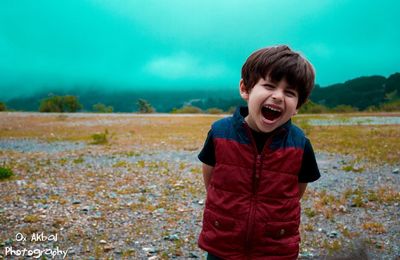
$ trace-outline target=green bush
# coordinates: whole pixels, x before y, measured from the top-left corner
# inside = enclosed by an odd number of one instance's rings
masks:
[[[90,143],[93,144],[98,145],[103,144],[107,144],[108,142],[108,132],[107,128],[104,132],[105,133],[96,133],[92,135],[91,136],[92,140],[94,140]]]
[[[194,106],[183,106],[182,108],[178,109],[176,109],[176,108],[172,110],[172,113],[182,113],[195,114],[204,112],[199,108]]]
[[[363,111],[370,112],[375,112],[379,111],[379,108],[373,105],[368,107]]]
[[[218,108],[209,108],[208,110],[207,108],[207,113],[210,114],[222,114],[223,112],[223,110]]]
[[[336,113],[346,113],[357,112],[358,110],[358,108],[350,106],[351,105],[339,105],[331,109],[331,112]]]
[[[146,100],[142,99],[139,99],[137,102],[138,110],[139,113],[154,113],[155,111],[155,110],[151,104]]]
[[[39,112],[61,112],[59,113],[66,112],[76,112],[82,108],[82,106],[79,102],[77,97],[73,96],[53,96],[42,100],[39,107]]]
[[[380,106],[380,110],[388,112],[396,111],[400,111],[400,98],[399,100],[389,101],[391,102],[384,103]]]
[[[0,103],[0,111],[6,111],[7,109],[5,103],[1,102]]]
[[[0,167],[0,180],[2,180],[12,177],[14,174],[12,170],[10,168]]]
[[[107,106],[101,103],[96,103],[98,104],[93,105],[93,108],[92,106],[93,111],[100,113],[112,113],[113,111],[113,107],[111,106]]]
[[[328,110],[328,108],[322,105],[315,103],[311,101],[308,101],[300,108],[299,113],[304,114],[315,114],[326,113]]]
[[[234,106],[232,106],[228,108],[227,113],[229,114],[233,114],[236,110],[237,108]]]

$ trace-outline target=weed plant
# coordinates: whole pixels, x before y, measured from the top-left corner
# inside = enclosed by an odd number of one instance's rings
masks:
[[[13,176],[14,175],[13,171],[9,168],[4,167],[0,167],[0,180],[1,180],[7,179]]]
[[[93,142],[92,140],[91,144],[99,145],[106,144],[108,143],[108,134],[109,134],[107,129],[102,133],[96,133],[92,135],[91,135]]]

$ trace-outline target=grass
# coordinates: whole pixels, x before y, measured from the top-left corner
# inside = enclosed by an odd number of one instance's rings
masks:
[[[363,229],[368,231],[369,233],[380,234],[386,233],[386,229],[382,223],[376,222],[365,222],[367,223],[363,223],[362,228],[363,226]]]
[[[359,163],[368,161],[370,163],[375,165],[390,164],[397,164],[400,157],[400,132],[398,126],[384,125],[380,126],[315,126],[311,127],[309,136],[315,149],[317,150],[354,156],[354,164],[343,170],[349,170],[353,171],[355,169],[354,165]],[[355,170],[357,171],[362,171],[362,167]]]
[[[13,175],[14,177],[14,175],[13,171],[9,168],[5,167],[0,167],[0,180],[3,180],[11,178]]]
[[[92,140],[91,144],[99,145],[103,144],[107,144],[109,141],[109,134],[107,129],[105,129],[105,131],[101,133],[96,133],[91,135]]]
[[[109,133],[112,133],[112,145],[88,145],[87,149],[94,154],[78,151],[72,151],[59,157],[49,160],[52,155],[39,155],[38,159],[25,154],[0,152],[4,158],[12,158],[6,162],[18,173],[18,177],[30,181],[15,190],[22,190],[34,199],[27,199],[29,203],[40,202],[42,196],[37,195],[48,192],[45,187],[38,185],[44,183],[52,189],[58,185],[49,186],[51,179],[63,185],[57,194],[48,194],[47,203],[57,209],[70,207],[72,197],[78,194],[83,204],[72,207],[80,213],[81,220],[97,227],[87,229],[94,233],[99,229],[111,230],[112,235],[130,239],[134,241],[150,237],[157,238],[162,231],[172,233],[179,231],[179,227],[187,225],[201,225],[201,205],[196,202],[205,197],[200,165],[188,162],[154,161],[144,159],[147,155],[164,150],[181,151],[195,151],[201,148],[211,123],[222,117],[218,116],[148,117],[140,115],[125,121],[118,117],[113,118],[102,115],[94,117],[75,117],[61,118],[49,115],[45,116],[16,117],[12,115],[2,115],[9,118],[7,128],[0,128],[1,138],[38,138],[46,140],[61,140],[93,142],[92,133],[101,133],[110,142]],[[301,125],[306,130],[316,151],[336,152],[354,156],[354,161],[346,162],[342,170],[355,171],[364,169],[363,161],[366,160],[376,165],[398,163],[400,134],[397,126],[311,126],[308,122],[309,116],[301,116]],[[352,187],[342,194],[334,195],[329,190],[316,192],[310,189],[305,197],[313,200],[313,204],[303,209],[303,213],[308,218],[303,228],[311,239],[315,233],[319,234],[317,222],[326,221],[343,235],[343,239],[351,239],[360,235],[343,226],[339,226],[341,217],[354,211],[374,211],[373,207],[393,206],[400,201],[400,194],[397,187],[393,187],[388,184],[381,186],[377,185],[372,190],[359,187]],[[78,222],[67,215],[59,214],[56,219],[49,214],[51,227],[58,229],[64,227],[63,243],[69,242],[68,237],[71,236],[71,243],[86,241],[89,254],[102,258],[111,254],[103,247],[92,240],[97,234],[80,234],[72,223]],[[179,241],[164,241],[165,247],[161,248],[158,257],[168,259],[181,254],[184,248],[192,247],[196,248],[196,236],[186,241],[187,236],[182,233]],[[356,227],[373,237],[382,234],[391,227],[379,225],[378,219],[369,219]],[[26,212],[21,218],[31,230],[45,230],[41,214],[36,212]],[[341,251],[343,240],[324,240],[325,237],[316,237],[314,248],[321,247],[330,252]],[[89,168],[92,162],[84,158],[105,154],[113,159],[108,171],[103,168]],[[9,189],[10,194],[4,195],[4,204],[11,205],[20,195]],[[127,247],[120,253],[127,258],[138,256],[134,249]],[[107,226],[124,218],[128,226],[118,227]],[[81,212],[79,207],[92,206],[88,215]],[[8,219],[6,213],[1,213],[0,223],[7,223]],[[158,230],[153,229],[155,221],[162,223],[162,229]],[[69,167],[82,169],[78,172],[69,172]],[[96,123],[106,121],[116,122],[105,125]],[[138,160],[126,157],[143,156]],[[118,199],[110,197],[111,192],[115,193]],[[17,224],[10,222],[9,227],[17,227]],[[138,218],[132,217],[132,213],[138,212]],[[15,231],[8,228],[7,236]],[[6,181],[3,186],[10,187],[10,182]],[[32,167],[28,160],[35,162]],[[356,206],[350,208],[351,202]]]
[[[154,117],[138,116],[122,122],[116,118],[107,117],[107,115],[99,115],[95,117],[68,117],[68,120],[60,120],[58,115],[43,117],[39,116],[23,117],[16,117],[11,114],[1,116],[7,117],[8,128],[0,128],[0,135],[4,138],[38,138],[46,140],[58,140],[81,141],[97,144],[107,144],[110,140],[110,132],[112,132],[113,144],[121,148],[126,146],[126,152],[133,156],[140,154],[139,150],[132,153],[132,145],[139,146],[144,146],[150,149],[172,149],[192,151],[198,150],[203,144],[211,123],[222,116],[203,116],[205,115],[174,117]],[[344,170],[362,169],[353,166],[365,161],[375,165],[390,164],[398,163],[400,156],[400,132],[398,126],[393,125],[371,126],[311,126],[307,120],[314,118],[338,118],[344,121],[353,115],[302,115],[294,118],[294,122],[305,130],[311,140],[315,150],[354,156],[354,163]],[[99,118],[110,121],[105,131],[105,125],[98,124]]]

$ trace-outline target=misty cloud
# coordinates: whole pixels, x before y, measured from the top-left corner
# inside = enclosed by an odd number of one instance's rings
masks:
[[[206,60],[194,56],[187,53],[183,52],[169,56],[155,58],[145,65],[145,71],[152,75],[163,78],[171,80],[172,79],[176,80],[181,79],[212,79],[220,77],[225,77],[226,74],[229,74],[229,69],[223,64],[214,63],[210,63]]]
[[[398,29],[397,12],[400,2],[392,0],[382,2],[370,1],[321,1],[311,0],[299,1],[245,0],[164,1],[84,0],[80,1],[58,0],[42,0],[38,1],[20,0],[16,1],[0,1],[0,101],[16,95],[23,95],[41,89],[59,88],[64,90],[79,87],[109,88],[114,90],[147,88],[166,89],[172,86],[180,89],[229,87],[236,89],[241,67],[248,55],[255,50],[270,45],[287,44],[310,59],[317,71],[317,83],[324,86],[361,76],[378,75],[388,76],[400,69],[400,33]]]

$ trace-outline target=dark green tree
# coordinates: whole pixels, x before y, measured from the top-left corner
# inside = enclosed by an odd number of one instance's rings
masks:
[[[75,112],[82,108],[82,106],[79,102],[76,96],[52,96],[50,97],[42,100],[39,107],[39,111],[42,112]]]
[[[79,101],[77,97],[75,96],[68,95],[62,97],[62,102],[64,111],[69,112],[76,112],[81,109],[82,109],[82,106]]]
[[[174,108],[171,112],[171,113],[176,114],[182,114],[180,113],[189,114],[195,114],[202,113],[202,110],[199,108],[195,106],[183,106],[183,107],[178,109]]]
[[[313,114],[324,113],[328,111],[328,108],[322,105],[315,103],[310,100],[309,100],[300,108],[299,113],[304,114]]]
[[[386,80],[385,91],[387,93],[391,93],[395,92],[399,98],[400,96],[400,73],[395,73],[391,75],[390,75],[388,79]]]
[[[101,103],[94,104],[92,108],[94,112],[103,113],[112,113],[113,111],[113,107],[111,106],[107,106]]]
[[[138,99],[137,104],[139,114],[140,113],[154,113],[155,111],[155,110],[150,103],[146,100],[142,99]]]
[[[6,111],[7,109],[5,103],[1,102],[0,103],[0,111]]]

